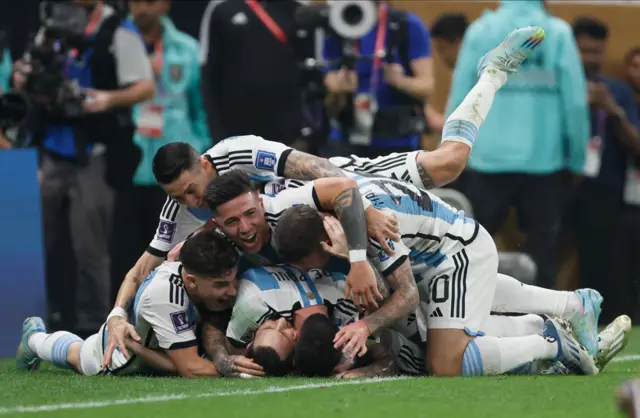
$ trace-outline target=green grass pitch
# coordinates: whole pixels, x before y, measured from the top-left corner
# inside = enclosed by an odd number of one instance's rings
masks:
[[[412,378],[384,381],[358,381],[290,379],[209,379],[85,377],[46,366],[33,373],[15,372],[13,359],[0,360],[0,418],[12,416],[80,417],[227,418],[275,417],[279,418],[374,417],[394,418],[415,417],[490,417],[494,418],[557,417],[618,417],[613,397],[615,390],[623,380],[640,375],[640,328],[632,332],[631,342],[615,363],[610,364],[603,373],[595,377],[559,376],[510,376],[491,378]]]

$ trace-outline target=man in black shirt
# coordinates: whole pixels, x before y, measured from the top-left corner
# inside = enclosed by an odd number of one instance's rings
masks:
[[[226,137],[248,134],[258,135],[270,140],[290,145],[300,136],[302,127],[302,107],[299,83],[299,70],[293,45],[296,35],[295,12],[304,2],[292,0],[218,0],[210,1],[203,17],[200,30],[202,86],[209,130],[214,143]]]

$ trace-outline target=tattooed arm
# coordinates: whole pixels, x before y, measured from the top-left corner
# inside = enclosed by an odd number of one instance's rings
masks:
[[[389,326],[401,318],[406,316],[418,306],[419,300],[419,294],[408,257],[403,257],[399,261],[401,264],[386,276],[386,281],[393,290],[393,293],[377,311],[365,317],[363,320],[367,325],[371,334],[375,333],[381,329]]]
[[[341,178],[330,178],[320,179],[314,182],[314,200],[318,209],[333,209],[345,233],[351,265],[345,288],[345,297],[350,297],[352,292],[354,302],[358,308],[364,304],[371,312],[377,308],[376,298],[381,301],[382,297],[377,288],[374,273],[367,260],[366,250],[368,245],[367,232],[363,200],[356,183],[354,179],[345,177]]]
[[[399,372],[393,355],[384,343],[376,343],[369,349],[373,362],[365,366],[354,368],[346,371],[338,369],[336,377],[345,379],[350,378],[377,377],[391,376],[399,374]]]
[[[423,184],[417,184],[417,186],[427,189],[441,187],[457,179],[465,167],[470,155],[471,149],[468,145],[459,142],[447,141],[434,151],[427,151],[419,153],[417,157],[417,168]]]
[[[284,167],[284,177],[297,180],[314,180],[329,177],[345,177],[344,171],[330,163],[327,159],[308,154],[294,149],[287,158]]]
[[[240,354],[245,351],[240,349],[235,349],[229,345],[225,334],[213,325],[207,323],[203,325],[203,344],[206,352],[220,374],[227,377],[232,376],[236,377],[242,373],[257,376],[263,376],[262,367],[258,365],[251,360]]]

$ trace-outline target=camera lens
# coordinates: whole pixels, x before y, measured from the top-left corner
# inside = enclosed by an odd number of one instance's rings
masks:
[[[361,7],[355,4],[353,4],[344,8],[342,15],[344,21],[350,25],[359,24],[363,17],[363,13]]]

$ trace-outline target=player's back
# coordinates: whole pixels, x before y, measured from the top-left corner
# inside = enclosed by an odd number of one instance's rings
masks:
[[[297,310],[316,305],[326,305],[336,325],[340,326],[353,320],[357,315],[357,310],[352,301],[344,299],[344,295],[346,276],[341,273],[318,269],[309,270],[306,274],[296,267],[289,265],[279,265],[268,267],[258,267],[247,270],[238,280],[238,291],[227,333],[228,337],[239,342],[247,343],[251,341],[254,332],[265,320],[282,318],[291,319]]]

